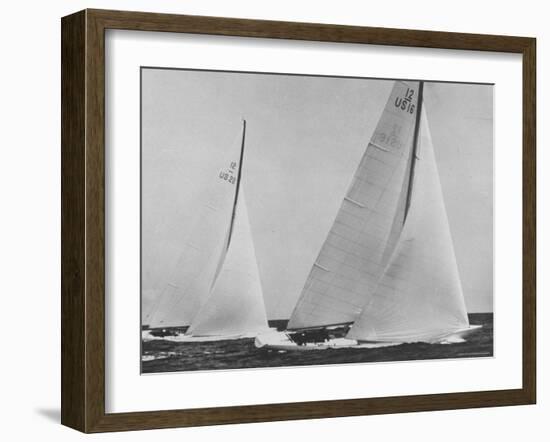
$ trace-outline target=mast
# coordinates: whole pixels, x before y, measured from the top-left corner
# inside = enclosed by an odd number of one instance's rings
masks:
[[[411,201],[413,183],[414,181],[414,177],[415,167],[417,159],[418,143],[423,100],[423,90],[424,82],[420,80],[419,85],[417,103],[417,108],[415,125],[415,129],[413,137],[413,144],[411,156],[411,162],[408,187],[404,214],[403,223],[404,223],[406,219],[408,214]]]
[[[246,131],[246,120],[243,119],[242,139],[241,144],[241,149],[240,154],[239,165],[237,173],[236,187],[235,191],[234,200],[230,225],[229,230],[227,243],[226,250],[229,249],[235,220],[237,204],[238,200],[240,185],[241,178],[242,174],[242,167],[244,156],[245,139]]]

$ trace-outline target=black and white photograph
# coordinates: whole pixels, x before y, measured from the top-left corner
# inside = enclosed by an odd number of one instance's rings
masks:
[[[141,374],[156,373],[493,357],[493,203],[494,85],[418,79],[370,78],[202,70],[182,68],[141,67]]]

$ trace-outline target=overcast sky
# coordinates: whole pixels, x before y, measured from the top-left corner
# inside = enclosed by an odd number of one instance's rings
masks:
[[[383,80],[151,69],[142,69],[142,284],[143,314],[147,314],[154,299],[166,283],[193,224],[204,193],[225,163],[219,164],[222,153],[240,137],[242,117],[247,120],[246,149],[243,182],[268,317],[272,319],[288,318],[299,296],[310,269],[330,228],[348,185],[371,136],[393,85],[393,81]],[[425,107],[430,128],[468,312],[492,312],[493,267],[493,86],[426,82],[424,90]]]

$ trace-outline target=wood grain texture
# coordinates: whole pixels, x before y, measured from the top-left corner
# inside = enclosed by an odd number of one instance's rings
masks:
[[[536,394],[535,309],[536,275],[536,175],[536,103],[535,99],[536,45],[532,38],[345,26],[115,11],[85,10],[62,19],[62,423],[85,432],[115,431],[315,418],[527,404],[535,403]],[[295,403],[111,414],[105,414],[105,156],[105,86],[104,82],[105,62],[104,34],[106,29],[118,29],[334,42],[521,53],[523,59],[523,388],[507,390]]]
[[[523,388],[531,403],[536,403],[536,39],[530,39],[523,52],[523,191],[523,320]]]
[[[90,17],[103,23],[105,29],[121,29],[166,32],[178,32],[202,34],[316,41],[419,47],[484,51],[496,51],[521,53],[530,39],[523,37],[414,30],[307,23],[197,16],[104,10],[88,10]]]
[[[61,411],[61,420],[63,424],[79,429],[84,429],[85,407],[86,403],[84,378],[86,349],[84,340],[85,332],[85,247],[84,243],[85,231],[85,197],[84,188],[85,166],[84,156],[85,144],[85,55],[83,49],[85,38],[84,28],[85,20],[84,11],[63,19],[61,57],[61,81],[62,123],[61,138],[62,144],[61,167],[61,224],[62,242],[61,253],[62,257],[61,270],[61,318],[62,322],[61,345],[62,404]]]

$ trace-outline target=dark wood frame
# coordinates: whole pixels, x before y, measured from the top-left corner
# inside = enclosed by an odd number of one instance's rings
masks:
[[[534,404],[536,399],[536,115],[536,42],[533,38],[346,26],[100,10],[85,10],[62,18],[62,272],[62,397],[61,420],[63,424],[85,432],[96,432],[332,417],[527,404]],[[523,386],[519,389],[308,402],[109,414],[105,413],[105,322],[104,279],[105,221],[104,139],[105,133],[104,34],[106,29],[120,29],[351,43],[517,53],[523,56]]]

